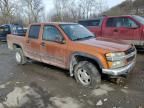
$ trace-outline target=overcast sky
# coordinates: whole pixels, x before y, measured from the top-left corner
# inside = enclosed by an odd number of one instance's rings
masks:
[[[43,0],[43,1],[45,5],[46,12],[50,12],[53,8],[53,1],[55,0]],[[107,0],[108,7],[110,8],[121,3],[122,2],[126,0]]]

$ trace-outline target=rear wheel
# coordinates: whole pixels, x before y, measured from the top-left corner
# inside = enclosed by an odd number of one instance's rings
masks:
[[[99,73],[98,69],[95,67],[97,66],[95,66],[91,63],[87,61],[83,61],[79,62],[76,66],[74,70],[74,74],[77,82],[82,85],[86,87],[93,88],[98,88],[100,86],[101,82],[101,75]]]
[[[17,48],[16,51],[15,56],[17,64],[19,64],[23,65],[27,62],[27,58],[25,57],[23,52],[21,48]]]

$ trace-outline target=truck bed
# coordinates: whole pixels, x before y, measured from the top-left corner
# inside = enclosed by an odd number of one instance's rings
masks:
[[[12,50],[14,49],[14,45],[17,44],[21,45],[23,48],[23,45],[25,37],[23,36],[21,36],[9,34],[8,36],[7,34],[7,40],[8,48]]]

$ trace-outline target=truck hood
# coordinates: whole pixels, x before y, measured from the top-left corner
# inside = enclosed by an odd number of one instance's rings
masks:
[[[98,48],[101,48],[107,50],[114,51],[112,52],[119,51],[125,51],[131,47],[131,45],[129,45],[119,40],[116,40],[104,38],[98,37],[99,38],[94,38],[86,40],[80,41],[77,42],[83,44],[87,45],[94,46]]]

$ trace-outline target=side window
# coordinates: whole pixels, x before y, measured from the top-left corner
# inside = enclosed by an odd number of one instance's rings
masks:
[[[79,21],[78,23],[86,27],[88,26],[88,21]]]
[[[40,25],[32,25],[30,28],[29,34],[29,38],[39,39],[38,38],[40,30]]]
[[[79,25],[80,24],[86,27],[89,26],[100,26],[101,24],[101,20],[99,19],[95,20],[89,20],[83,21],[79,21]]]
[[[10,33],[10,29],[7,25],[5,28],[5,32]]]
[[[124,22],[123,20],[123,26],[126,27],[137,27],[137,25],[132,19],[128,18],[123,18]]]
[[[116,18],[109,18],[106,23],[106,27],[116,27]]]
[[[0,27],[0,31],[4,31],[3,27]]]
[[[45,27],[44,25],[43,39],[43,40],[50,41],[58,42],[61,41],[62,37],[60,33],[56,27],[50,25],[46,25]]]
[[[129,18],[123,17],[117,19],[116,27],[128,27],[126,28],[133,27],[137,27],[137,25],[134,21]]]
[[[100,20],[91,20],[90,22],[89,20],[88,26],[100,26]]]
[[[2,26],[4,27],[0,27],[0,31],[1,33],[5,33],[9,34],[10,32],[10,28],[7,26]]]
[[[124,27],[124,18],[117,18],[116,25],[116,27]]]

